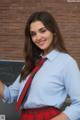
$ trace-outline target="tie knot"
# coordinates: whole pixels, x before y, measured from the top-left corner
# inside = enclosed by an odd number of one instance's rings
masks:
[[[43,58],[41,57],[38,62],[34,69],[32,70],[31,75],[34,76],[34,75],[41,67],[47,59],[48,58]]]
[[[38,65],[42,65],[47,59],[48,58],[45,58],[41,57],[38,63]]]

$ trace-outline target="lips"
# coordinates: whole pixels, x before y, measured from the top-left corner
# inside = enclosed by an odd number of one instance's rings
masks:
[[[37,42],[37,45],[42,46],[40,45],[44,45],[46,40],[42,40],[42,41]]]

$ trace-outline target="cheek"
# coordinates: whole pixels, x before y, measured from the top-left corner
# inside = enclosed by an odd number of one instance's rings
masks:
[[[52,33],[48,31],[46,34],[46,37],[50,39],[53,39],[53,33]]]
[[[35,43],[35,39],[36,38],[32,37],[32,42]]]
[[[50,43],[53,41],[53,35],[50,35],[47,37]]]

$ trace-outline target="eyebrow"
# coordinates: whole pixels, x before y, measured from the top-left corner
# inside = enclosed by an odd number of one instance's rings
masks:
[[[46,27],[42,27],[37,30],[40,31],[43,29],[46,29]],[[36,32],[32,30],[29,32],[33,33],[31,32]]]

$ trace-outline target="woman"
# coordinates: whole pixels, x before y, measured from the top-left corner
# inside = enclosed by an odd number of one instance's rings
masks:
[[[37,71],[32,79],[32,82],[25,95],[25,98],[21,101],[23,102],[18,104],[18,109],[20,106],[21,112],[20,120],[48,120],[80,120],[80,85],[80,76],[79,69],[77,65],[75,60],[69,55],[64,45],[63,40],[56,22],[55,20],[50,13],[43,11],[40,12],[36,12],[31,15],[28,20],[26,25],[25,32],[25,44],[24,48],[25,56],[25,65],[21,72],[19,76],[16,80],[12,85],[8,87],[1,82],[0,83],[0,95],[5,101],[6,102],[10,103],[14,101],[15,100],[17,100],[17,104],[20,99],[23,99],[20,96],[24,87],[24,86],[27,82],[32,72],[36,65],[38,65],[41,57],[46,59],[46,60],[41,68]],[[71,99],[71,105],[67,107],[61,112],[60,110],[67,96],[68,95],[69,95]]]

